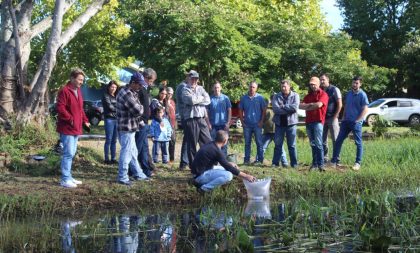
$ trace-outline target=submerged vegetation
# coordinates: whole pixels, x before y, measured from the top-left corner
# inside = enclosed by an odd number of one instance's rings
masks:
[[[24,221],[9,220],[3,223],[0,238],[0,251],[28,250],[37,252],[68,251],[74,250],[87,252],[110,251],[117,249],[129,249],[147,252],[172,252],[176,251],[183,252],[199,251],[204,252],[274,252],[319,251],[323,250],[339,252],[346,251],[373,251],[377,252],[392,251],[414,252],[420,249],[419,224],[418,217],[420,210],[418,199],[419,193],[410,196],[393,194],[388,191],[382,194],[353,196],[339,200],[328,198],[306,198],[300,197],[293,200],[279,200],[270,204],[270,201],[249,201],[245,206],[229,203],[221,205],[215,204],[203,204],[199,207],[188,206],[178,210],[172,208],[148,209],[140,208],[123,212],[119,214],[107,213],[94,216],[87,214],[80,218],[54,220]]]

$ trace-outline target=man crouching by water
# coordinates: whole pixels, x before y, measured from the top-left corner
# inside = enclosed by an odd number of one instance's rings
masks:
[[[228,141],[228,135],[226,131],[220,130],[216,133],[215,140],[204,145],[197,153],[190,167],[194,178],[191,183],[196,187],[198,192],[201,193],[209,192],[215,188],[232,180],[233,176],[234,175],[249,181],[249,182],[253,182],[257,179],[254,176],[241,172],[236,164],[228,162],[224,154],[221,149]],[[218,163],[221,165],[216,165]]]

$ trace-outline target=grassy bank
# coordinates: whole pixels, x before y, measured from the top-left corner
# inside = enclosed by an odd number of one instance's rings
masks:
[[[198,204],[202,202],[223,203],[227,201],[234,203],[247,197],[242,181],[236,179],[230,184],[217,190],[211,194],[202,197],[186,182],[190,177],[189,171],[177,171],[177,163],[169,166],[158,166],[159,170],[152,182],[137,182],[130,188],[116,184],[117,166],[101,164],[103,141],[80,142],[78,154],[74,162],[74,176],[84,182],[78,189],[65,189],[59,186],[59,156],[51,151],[54,138],[43,138],[52,139],[31,146],[36,148],[14,151],[20,155],[21,159],[14,158],[13,164],[7,169],[0,169],[0,219],[33,215],[80,214],[107,209],[119,209],[181,205],[186,204]],[[381,192],[388,190],[395,192],[407,191],[419,188],[420,176],[420,139],[416,137],[405,137],[396,139],[379,139],[364,142],[364,157],[362,169],[356,173],[349,169],[353,163],[355,155],[355,146],[351,140],[346,141],[342,153],[342,163],[348,166],[341,169],[327,168],[327,173],[308,172],[311,156],[308,140],[301,137],[298,141],[299,170],[273,168],[269,159],[265,160],[265,167],[241,166],[241,169],[260,178],[272,177],[271,199],[305,196],[310,197],[319,196],[340,197]],[[230,152],[238,154],[238,162],[242,163],[243,143],[232,144]],[[27,154],[40,154],[47,156],[46,160],[39,162],[29,159]],[[266,152],[266,157],[272,159],[273,143]]]

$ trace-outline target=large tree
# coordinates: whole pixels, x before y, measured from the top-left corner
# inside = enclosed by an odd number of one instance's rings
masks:
[[[395,79],[390,81],[387,88],[387,95],[393,95],[400,94],[403,88],[408,88],[413,93],[409,96],[420,96],[420,92],[418,88],[420,85],[420,80],[418,76],[409,74],[419,71],[418,64],[412,64],[412,61],[407,61],[407,47],[409,47],[413,37],[418,35],[420,24],[419,14],[420,12],[420,6],[418,0],[338,0],[339,7],[344,15],[344,25],[343,30],[352,36],[353,39],[358,40],[362,42],[362,56],[368,63],[389,68],[393,68],[397,70]]]
[[[45,113],[45,97],[47,90],[47,85],[57,60],[57,54],[64,49],[68,44],[87,23],[94,16],[98,13],[109,0],[77,1],[58,0],[54,1],[37,1],[25,0],[17,4],[13,0],[1,1],[1,10],[0,65],[1,76],[0,97],[0,120],[4,122],[15,116],[19,124],[24,124],[33,120],[43,121]],[[42,37],[48,34],[45,49],[31,74],[29,71],[32,41],[37,40],[42,41]],[[64,19],[66,12],[73,13],[76,8],[78,14],[68,19]]]

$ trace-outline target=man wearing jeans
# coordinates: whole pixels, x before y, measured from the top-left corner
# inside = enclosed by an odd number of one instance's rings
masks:
[[[208,118],[210,123],[209,125],[211,132],[211,136],[214,141],[215,139],[217,131],[222,130],[229,132],[229,129],[231,117],[231,103],[229,98],[225,95],[221,93],[222,88],[220,83],[216,82],[213,87],[214,95],[210,97],[211,102],[208,107]],[[227,145],[222,147],[222,150],[227,158]]]
[[[286,135],[286,139],[289,152],[290,161],[292,169],[297,167],[296,131],[297,129],[298,118],[297,111],[299,107],[300,99],[298,94],[290,90],[290,80],[281,80],[281,91],[274,96],[272,100],[273,110],[275,114],[273,121],[276,125],[275,130],[275,146],[272,164],[275,166],[279,166],[279,160],[284,154],[283,144],[284,140],[284,135]],[[283,168],[287,166],[287,164],[282,164]]]
[[[325,122],[323,130],[323,140],[324,158],[324,162],[328,162],[328,133],[329,131],[331,136],[333,147],[334,147],[339,131],[340,127],[339,126],[338,119],[342,106],[342,98],[341,91],[335,86],[330,84],[328,75],[324,73],[320,76],[321,88],[327,93],[329,98],[328,103]],[[336,161],[339,162],[339,157]]]
[[[142,73],[136,72],[133,74],[133,78],[141,84],[138,94],[139,101],[142,106],[144,111],[141,116],[140,121],[140,125],[138,130],[135,134],[135,138],[138,155],[138,161],[140,164],[144,174],[149,177],[152,175],[152,161],[149,160],[149,148],[148,141],[149,127],[148,123],[150,115],[150,88],[153,84],[157,77],[156,72],[150,68],[146,68]]]
[[[129,84],[121,89],[117,96],[117,125],[119,133],[119,140],[121,145],[117,183],[130,186],[131,182],[129,180],[128,171],[130,167],[134,180],[144,180],[148,178],[143,172],[137,159],[138,153],[135,140],[135,133],[140,129],[141,117],[143,113],[143,106],[140,104],[137,92],[139,91],[142,85],[138,73],[136,73],[132,76]]]
[[[325,117],[328,104],[328,97],[327,93],[320,89],[320,81],[318,77],[311,77],[309,84],[310,89],[309,93],[305,97],[299,108],[306,111],[306,119],[305,119],[307,134],[310,141],[312,152],[312,164],[309,170],[317,170],[324,171],[324,154],[323,150],[322,141],[323,125],[325,121]]]
[[[252,134],[254,134],[257,147],[257,160],[253,163],[259,164],[263,164],[264,156],[263,152],[262,137],[262,133],[263,119],[265,118],[266,108],[266,104],[263,96],[257,93],[258,85],[254,80],[249,85],[249,89],[248,94],[242,96],[239,106],[239,115],[243,128],[245,143],[245,151],[244,164],[249,164],[250,162],[251,146]]]
[[[249,182],[253,182],[257,179],[254,176],[241,172],[236,164],[228,162],[221,149],[228,141],[228,133],[220,129],[216,134],[215,140],[203,146],[197,153],[194,160],[191,165],[191,169],[194,179],[192,180],[192,184],[197,187],[197,191],[201,193],[208,192],[219,186],[231,181],[234,175],[249,181]]]
[[[362,77],[357,76],[352,79],[352,90],[349,91],[346,96],[346,104],[344,112],[344,116],[336,142],[334,146],[333,155],[331,162],[336,165],[338,162],[338,158],[340,154],[342,145],[344,141],[347,137],[350,132],[353,132],[353,136],[356,146],[357,150],[355,163],[352,168],[356,171],[360,169],[363,152],[362,137],[362,129],[363,119],[368,109],[368,99],[366,93],[360,88],[362,84]]]
[[[61,171],[62,173],[60,185],[66,188],[76,188],[82,182],[73,178],[71,172],[73,158],[76,154],[78,138],[82,133],[82,125],[89,127],[90,125],[83,109],[83,97],[80,88],[84,81],[85,75],[81,69],[74,69],[70,75],[70,81],[58,92],[56,108],[58,113],[57,122],[57,131],[60,135],[60,140],[63,145],[63,149],[61,161]]]

